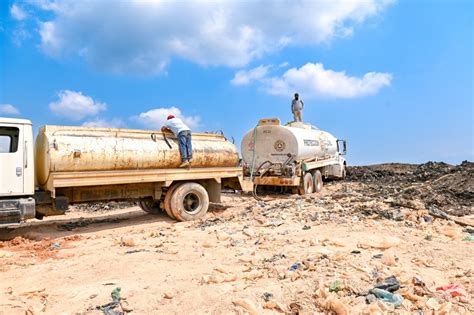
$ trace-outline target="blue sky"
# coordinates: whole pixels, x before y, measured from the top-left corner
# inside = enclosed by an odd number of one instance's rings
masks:
[[[169,112],[179,115],[197,131],[222,130],[237,141],[263,117],[278,117],[285,122],[291,119],[290,104],[293,92],[299,92],[305,103],[304,120],[348,141],[348,162],[353,165],[389,162],[424,162],[430,160],[458,163],[463,160],[474,160],[473,30],[474,10],[473,1],[283,1],[145,2],[97,0],[65,1],[36,0],[24,1],[4,1],[0,2],[0,116],[28,118],[32,120],[36,129],[45,124],[104,126],[152,129],[159,128]]]

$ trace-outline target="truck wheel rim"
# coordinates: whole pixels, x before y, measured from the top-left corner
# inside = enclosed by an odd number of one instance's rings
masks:
[[[190,214],[194,214],[200,211],[201,200],[200,198],[197,194],[190,192],[184,197],[183,202],[183,207],[186,213]]]

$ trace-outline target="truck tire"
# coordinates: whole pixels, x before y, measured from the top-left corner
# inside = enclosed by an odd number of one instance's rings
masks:
[[[188,182],[190,183],[184,183],[174,190],[170,203],[173,214],[178,221],[189,221],[199,219],[205,215],[209,207],[209,197],[207,192],[203,186],[197,183]]]
[[[347,176],[347,172],[346,165],[344,165],[341,176],[342,181],[343,180],[345,180]]]
[[[170,205],[171,201],[174,191],[183,183],[175,183],[171,185],[167,192],[165,196],[164,203],[164,208],[169,217],[173,219],[176,219],[172,211],[171,204]]]
[[[314,176],[314,192],[318,193],[322,190],[323,186],[322,174],[321,173],[319,170],[316,170],[314,173],[313,178]]]
[[[313,176],[309,172],[304,175],[303,180],[302,187],[299,188],[299,194],[302,195],[309,194],[313,193],[314,189],[314,187]]]
[[[140,199],[138,202],[139,207],[144,211],[150,214],[158,214],[162,212],[163,210],[160,206],[160,201],[156,201],[150,198],[145,198],[147,199]]]

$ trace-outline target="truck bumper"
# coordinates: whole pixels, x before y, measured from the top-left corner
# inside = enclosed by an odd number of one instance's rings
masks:
[[[28,219],[35,217],[35,199],[31,198],[7,199],[0,199],[0,225],[7,224],[18,224]]]

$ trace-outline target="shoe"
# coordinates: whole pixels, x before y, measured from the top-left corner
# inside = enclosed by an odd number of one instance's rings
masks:
[[[194,160],[192,158],[187,161],[190,163]]]
[[[181,168],[185,167],[189,165],[189,162],[187,161],[185,161],[181,163],[179,167]]]

